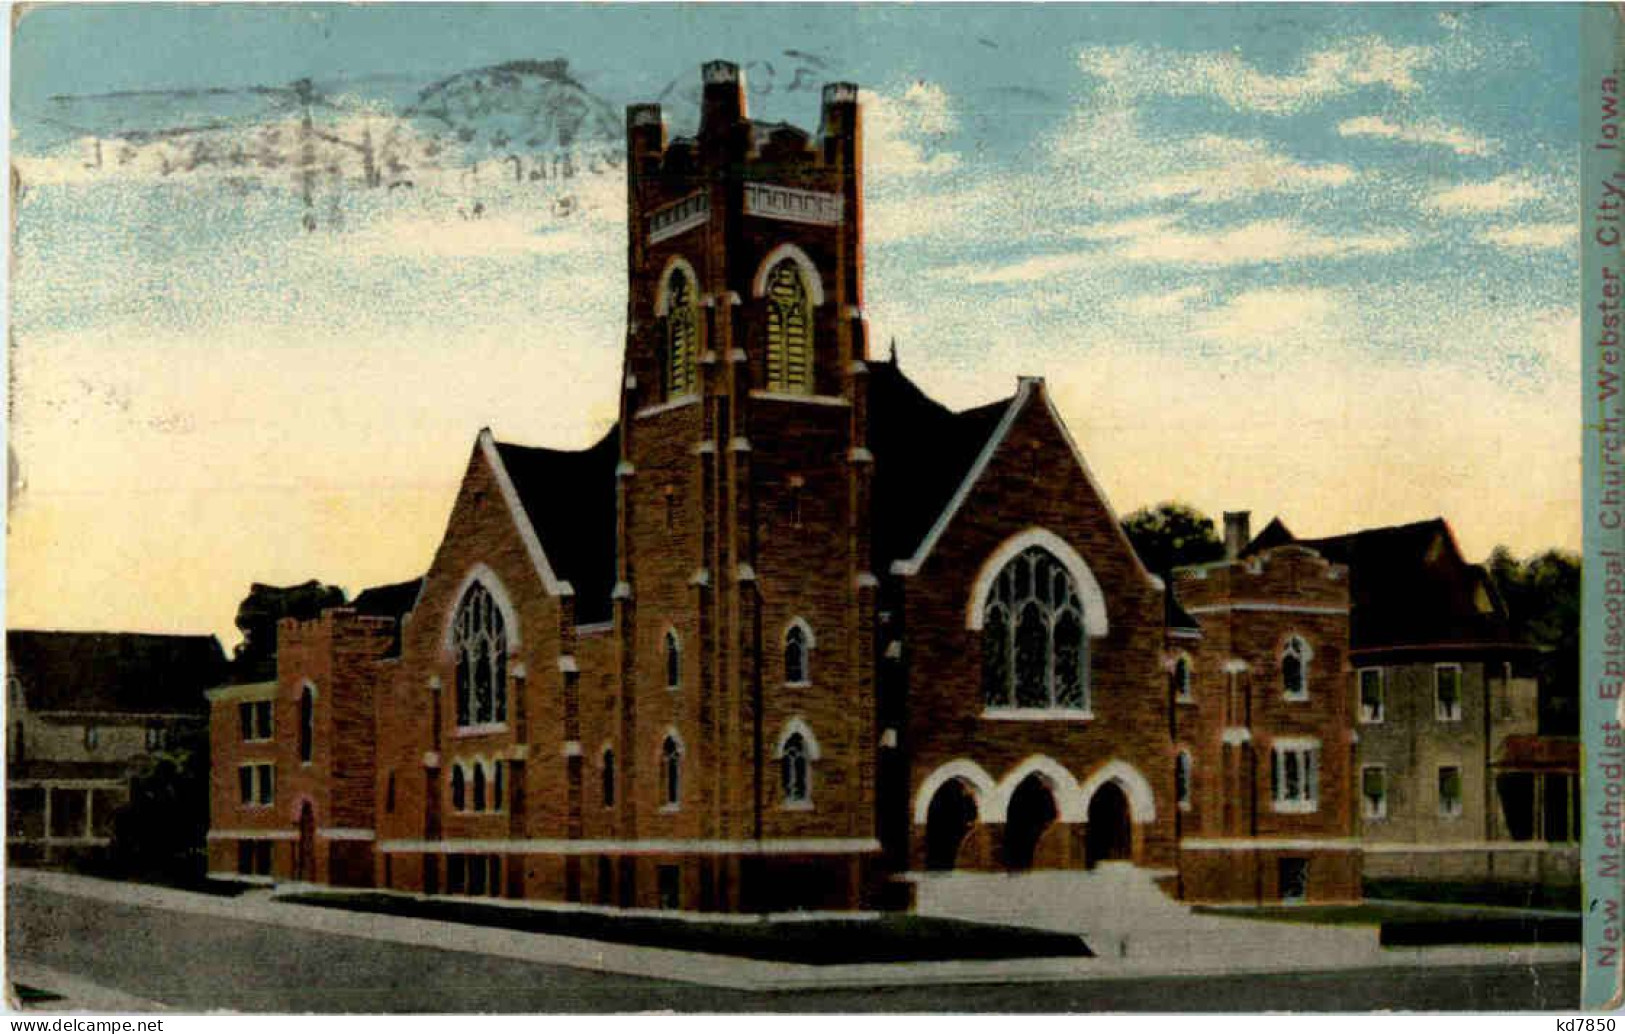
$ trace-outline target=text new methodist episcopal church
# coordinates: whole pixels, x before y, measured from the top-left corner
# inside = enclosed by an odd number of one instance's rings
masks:
[[[1010,399],[956,414],[931,400],[892,363],[870,359],[864,320],[860,109],[854,85],[827,85],[818,134],[749,120],[737,66],[707,64],[699,135],[668,141],[657,105],[628,109],[629,305],[619,422],[601,442],[579,453],[520,447],[479,434],[442,542],[424,579],[281,628],[278,681],[214,692],[211,870],[402,890],[721,911],[906,906],[910,873],[934,869],[1084,868],[1107,860],[1131,863],[1186,900],[1352,899],[1361,886],[1347,568],[1291,542],[1182,576],[1179,601],[1141,564],[1040,379],[1023,379]]]

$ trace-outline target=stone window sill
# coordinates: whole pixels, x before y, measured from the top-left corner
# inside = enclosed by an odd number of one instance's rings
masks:
[[[1092,710],[1055,708],[985,708],[981,715],[984,720],[1013,721],[1072,721],[1079,722],[1092,720],[1094,716]]]

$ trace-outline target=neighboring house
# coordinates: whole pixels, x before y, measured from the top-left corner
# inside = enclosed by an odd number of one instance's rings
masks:
[[[1538,735],[1538,686],[1533,672],[1534,648],[1513,635],[1504,606],[1486,569],[1464,560],[1447,522],[1437,519],[1319,539],[1298,539],[1277,518],[1246,548],[1249,556],[1295,543],[1350,569],[1353,595],[1350,654],[1358,747],[1360,822],[1368,879],[1483,880],[1573,883],[1578,880],[1579,799],[1577,741]]]
[[[345,885],[373,884],[375,688],[391,679],[398,656],[400,618],[411,606],[422,581],[415,580],[363,591],[348,607],[329,609],[313,620],[282,619],[278,626],[275,681],[226,686],[211,691],[211,805],[208,857],[212,875],[268,879],[275,875],[294,880]]]
[[[205,690],[222,682],[228,673],[225,655],[215,637],[126,633],[11,630],[7,632],[7,848],[10,861],[60,861],[101,851],[110,843],[113,815],[129,798],[130,778],[152,757],[188,731],[199,730],[209,717]]]

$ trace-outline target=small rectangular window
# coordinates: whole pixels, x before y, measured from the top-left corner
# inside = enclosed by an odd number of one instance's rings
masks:
[[[1318,748],[1311,746],[1277,746],[1272,753],[1272,794],[1275,811],[1285,813],[1308,813],[1318,809]]]
[[[1384,721],[1384,671],[1379,668],[1364,668],[1359,671],[1360,703],[1360,720],[1365,723],[1378,723]]]
[[[1439,816],[1447,818],[1459,817],[1462,813],[1462,788],[1460,767],[1445,766],[1438,769],[1438,800]]]
[[[240,738],[245,741],[254,740],[254,727],[253,708],[252,703],[240,703],[238,708],[240,729]]]
[[[1438,721],[1459,721],[1461,717],[1461,670],[1459,665],[1439,665],[1435,667],[1436,717]]]
[[[244,805],[250,805],[254,803],[255,797],[254,789],[255,783],[255,776],[254,767],[245,765],[239,768],[240,803]]]
[[[273,724],[273,702],[269,700],[255,702],[256,716],[256,738],[263,740],[271,739],[274,733]]]
[[[1386,772],[1383,766],[1365,766],[1362,771],[1361,787],[1362,795],[1362,816],[1367,819],[1381,819],[1386,817]]]
[[[258,804],[267,805],[274,803],[274,784],[275,770],[273,765],[269,764],[256,765],[259,773],[259,787]]]

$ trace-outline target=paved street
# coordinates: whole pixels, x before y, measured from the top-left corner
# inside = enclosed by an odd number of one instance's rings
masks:
[[[1554,1010],[1571,1008],[1580,994],[1578,964],[1410,970],[1404,969],[1236,978],[1167,978],[1014,985],[907,986],[884,990],[745,993],[245,922],[196,917],[163,910],[97,901],[14,884],[8,889],[7,955],[183,1011],[379,1012],[836,1011],[1215,1011],[1403,1009],[1408,1010]]]

